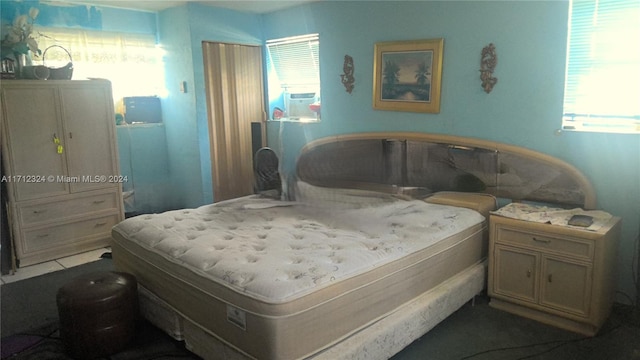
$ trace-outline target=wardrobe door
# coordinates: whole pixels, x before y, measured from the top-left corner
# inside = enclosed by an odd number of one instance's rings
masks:
[[[2,88],[2,105],[3,109],[2,118],[6,139],[5,147],[8,173],[7,183],[11,183],[10,188],[16,201],[35,199],[68,193],[68,184],[64,179],[66,175],[65,146],[57,99],[56,87],[44,86],[7,86]]]
[[[70,182],[71,192],[76,192],[115,186],[119,185],[115,176],[119,173],[117,166],[117,154],[113,144],[115,143],[115,119],[113,113],[113,103],[110,88],[102,83],[97,83],[91,86],[82,86],[72,85],[60,87],[62,110],[64,115],[65,135],[68,150],[67,155],[69,176],[78,180]]]

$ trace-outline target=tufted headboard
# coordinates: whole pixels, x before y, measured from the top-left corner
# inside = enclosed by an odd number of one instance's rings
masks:
[[[297,161],[296,172],[298,179],[317,186],[367,189],[389,191],[408,189],[426,194],[442,191],[481,192],[517,201],[527,200],[554,204],[566,207],[579,207],[593,210],[596,206],[595,192],[590,182],[578,169],[560,159],[521,147],[472,138],[435,134],[396,132],[362,133],[335,136],[319,139],[309,143],[303,148]]]

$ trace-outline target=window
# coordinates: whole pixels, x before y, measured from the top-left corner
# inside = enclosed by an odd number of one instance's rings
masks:
[[[319,65],[319,34],[311,34],[266,41],[269,90],[269,107],[272,120],[313,121],[320,120],[320,88]]]
[[[114,100],[118,101],[126,96],[139,96],[164,95],[164,72],[161,55],[156,45],[155,36],[150,34],[137,34],[40,27],[37,31],[42,34],[38,39],[39,48],[43,51],[53,45],[60,45],[71,54],[58,47],[51,47],[42,57],[47,67],[61,67],[68,63],[71,56],[74,67],[72,79],[105,78],[112,82]]]
[[[570,4],[569,35],[563,117],[563,129],[571,130],[628,133],[640,133],[640,2],[636,0],[572,0]]]

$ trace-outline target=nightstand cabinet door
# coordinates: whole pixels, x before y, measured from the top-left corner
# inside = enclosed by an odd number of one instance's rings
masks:
[[[590,265],[584,264],[577,262],[570,262],[559,259],[544,257],[542,266],[543,270],[543,275],[541,279],[541,295],[540,304],[566,312],[582,316],[589,316],[589,311],[591,287],[592,269]]]
[[[536,303],[537,299],[536,283],[537,275],[538,254],[523,250],[497,245],[495,251],[494,286],[495,293],[521,300]]]

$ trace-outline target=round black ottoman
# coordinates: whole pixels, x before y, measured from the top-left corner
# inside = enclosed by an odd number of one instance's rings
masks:
[[[62,340],[69,355],[78,359],[88,359],[107,356],[123,350],[134,337],[138,310],[137,282],[134,276],[128,273],[103,271],[82,275],[74,279],[60,288],[57,293],[57,304],[60,321],[60,333]]]

